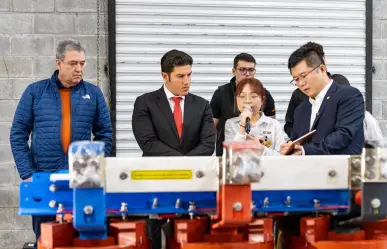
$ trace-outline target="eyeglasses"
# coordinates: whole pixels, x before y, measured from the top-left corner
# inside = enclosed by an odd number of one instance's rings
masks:
[[[295,87],[299,81],[300,83],[300,80],[304,80],[311,72],[320,67],[320,65],[316,67],[311,70],[307,73],[302,73],[299,77],[295,78],[292,78],[294,79],[290,81],[290,84],[294,85]]]
[[[255,68],[236,68],[240,73],[245,74],[248,72],[250,73],[248,74],[255,74],[256,70]]]

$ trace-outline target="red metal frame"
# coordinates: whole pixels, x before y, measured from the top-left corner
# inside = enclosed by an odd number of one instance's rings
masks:
[[[167,240],[167,249],[274,249],[273,217],[253,219],[251,209],[251,185],[221,185],[217,198],[217,215],[213,217],[195,217],[191,219],[174,219],[174,238]],[[38,249],[83,249],[88,248],[111,249],[145,249],[150,248],[150,242],[146,235],[146,221],[138,220],[134,221],[112,220],[109,225],[109,237],[105,240],[81,240],[75,236],[75,232],[71,220],[71,216],[67,216],[62,223],[52,222],[42,224],[42,235],[38,242]],[[352,234],[338,234],[329,230],[330,215],[315,215],[308,217],[303,217],[300,221],[300,236],[291,238],[286,249],[387,249],[387,219],[377,222],[364,225],[362,230]]]
[[[362,230],[354,233],[346,234],[339,234],[328,230],[330,221],[330,216],[326,215],[324,215],[317,217],[307,217],[301,219],[300,228],[300,237],[293,237],[291,243],[291,249],[387,249],[387,220],[383,220],[378,222],[367,224],[363,226]]]

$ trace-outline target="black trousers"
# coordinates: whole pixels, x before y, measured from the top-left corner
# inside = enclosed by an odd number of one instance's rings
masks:
[[[55,214],[54,216],[50,215],[51,216],[32,216],[32,227],[36,237],[36,244],[41,234],[41,223],[49,222],[57,220]]]
[[[147,231],[147,235],[151,240],[151,249],[162,249],[162,232],[163,230],[166,226],[166,221],[164,220],[152,219],[148,219],[147,221],[146,219]]]

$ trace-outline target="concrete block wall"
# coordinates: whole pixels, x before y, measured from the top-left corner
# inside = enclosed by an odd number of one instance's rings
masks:
[[[375,69],[375,72],[373,76],[373,114],[378,121],[384,134],[387,134],[387,0],[373,0],[373,65]]]
[[[22,248],[24,242],[33,241],[34,237],[31,227],[31,218],[17,216],[19,198],[18,187],[20,180],[14,164],[9,144],[9,132],[15,109],[20,98],[27,85],[40,79],[50,77],[55,67],[55,50],[57,45],[61,40],[70,38],[78,40],[82,43],[86,50],[86,58],[87,62],[85,79],[96,84],[97,40],[97,0],[0,0],[0,249]],[[102,15],[100,19],[101,30],[100,35],[100,68],[101,86],[106,97],[108,93],[105,75],[103,71],[104,65],[107,61],[105,47],[104,16]],[[106,0],[99,0],[102,2],[101,11],[107,11]]]

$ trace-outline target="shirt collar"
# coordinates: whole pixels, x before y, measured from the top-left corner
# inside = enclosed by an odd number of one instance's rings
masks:
[[[268,119],[270,119],[262,112],[260,112],[261,117],[259,119],[254,125],[260,125],[264,123],[270,124],[268,123],[270,123]]]
[[[63,86],[63,85],[59,79],[58,77],[59,73],[59,70],[55,70],[51,78],[50,82],[60,89],[62,88],[69,89],[79,89],[83,83],[84,81],[83,79],[77,84],[73,86],[66,88],[68,87]]]
[[[164,91],[166,95],[167,99],[171,99],[172,97],[176,97],[176,95],[175,95],[168,90],[165,84],[163,86]],[[185,96],[179,96],[183,99],[185,99]]]
[[[61,82],[59,79],[58,74],[59,74],[59,70],[56,70],[53,75],[53,77],[57,86],[59,89],[62,88],[66,88]]]
[[[309,102],[313,105],[317,102],[317,103],[322,102],[322,101],[324,98],[326,94],[331,86],[333,82],[333,80],[332,78],[329,82],[323,89],[315,98],[316,99],[309,98]]]

